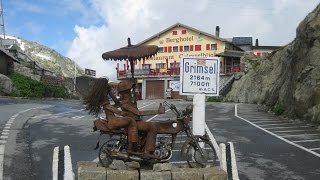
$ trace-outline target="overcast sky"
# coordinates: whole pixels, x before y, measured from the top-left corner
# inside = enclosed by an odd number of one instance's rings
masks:
[[[127,45],[127,37],[131,37],[131,43],[136,44],[178,22],[209,33],[214,33],[216,25],[220,26],[220,37],[225,38],[240,36],[249,36],[259,39],[259,45],[285,45],[294,39],[297,26],[305,17],[311,11],[319,4],[319,0],[58,0],[3,0],[6,34],[16,36],[45,45],[72,59],[83,68],[89,68],[97,71],[97,76],[107,76],[114,80],[116,63],[104,62],[101,57],[102,53]]]

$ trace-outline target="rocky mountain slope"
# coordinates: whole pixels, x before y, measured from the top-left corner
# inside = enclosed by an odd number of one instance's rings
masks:
[[[240,60],[245,64],[249,64],[252,68],[247,73],[234,83],[231,91],[227,94],[226,99],[230,101],[238,102],[259,103],[264,104],[271,108],[280,107],[284,108],[284,113],[291,117],[295,117],[300,119],[320,122],[320,3],[299,25],[296,30],[296,37],[291,43],[258,62],[251,60],[250,56],[246,56]]]
[[[8,37],[11,39],[15,39],[19,48],[33,60],[41,67],[45,69],[53,72],[59,75],[61,74],[65,77],[74,77],[74,70],[75,62],[69,58],[63,56],[54,50],[38,43],[25,40],[21,38],[12,37]],[[76,65],[77,76],[84,74],[84,70],[80,67]]]

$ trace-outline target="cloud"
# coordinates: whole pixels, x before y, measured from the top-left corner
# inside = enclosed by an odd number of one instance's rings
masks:
[[[29,3],[25,1],[22,1],[18,0],[20,1],[15,0],[10,2],[16,11],[20,11],[36,13],[41,13],[45,12],[45,8],[42,7],[34,3]]]
[[[318,0],[309,0],[307,4],[305,0],[280,0],[266,1],[262,2],[253,0],[234,1],[220,0],[211,1],[205,0],[192,1],[184,0],[163,0],[159,1],[153,0],[124,0],[120,1],[116,0],[90,0],[91,10],[102,19],[102,25],[86,27],[77,24],[74,29],[76,37],[72,42],[67,54],[67,56],[76,61],[81,67],[97,70],[97,76],[107,76],[112,79],[115,79],[116,73],[115,71],[116,63],[108,62],[104,62],[101,57],[102,53],[108,51],[113,50],[126,45],[126,41],[127,37],[131,37],[132,44],[135,44],[153,35],[178,22],[198,29],[206,32],[214,34],[215,28],[219,24],[221,31],[221,37],[228,38],[236,36],[253,36],[253,38],[259,38],[260,45],[284,45],[294,39],[295,35],[295,30],[299,22],[312,10],[316,7]]]

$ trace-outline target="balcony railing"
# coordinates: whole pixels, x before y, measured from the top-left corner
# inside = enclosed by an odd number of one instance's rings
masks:
[[[161,69],[135,69],[134,74],[135,77],[143,77],[166,76],[179,76],[180,74],[180,68],[175,68],[169,69],[163,68]],[[131,77],[131,70],[129,69],[127,70],[122,70],[118,71],[118,78],[124,78]]]
[[[172,76],[179,76],[180,74],[180,68],[171,68],[165,69],[167,68],[164,68],[160,69],[135,69],[134,74],[135,77],[151,77]],[[223,74],[230,74],[239,73],[240,71],[240,66],[233,66],[233,67],[230,65],[225,67],[227,68],[225,69],[220,69],[220,73]],[[127,70],[122,70],[118,71],[118,77],[119,79],[124,78],[130,78],[131,76],[131,70],[129,69]]]

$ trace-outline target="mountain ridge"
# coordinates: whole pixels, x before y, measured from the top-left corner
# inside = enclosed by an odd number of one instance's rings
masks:
[[[27,55],[41,67],[52,72],[53,72],[58,75],[62,75],[65,77],[74,77],[75,75],[75,70],[74,66],[76,66],[76,76],[79,76],[84,75],[84,70],[71,59],[62,55],[55,50],[39,43],[37,42],[29,41],[24,39],[20,37],[11,36],[7,36],[6,40],[7,39],[11,39],[15,40],[16,44],[22,52],[26,54]],[[11,48],[10,46],[9,49]]]

